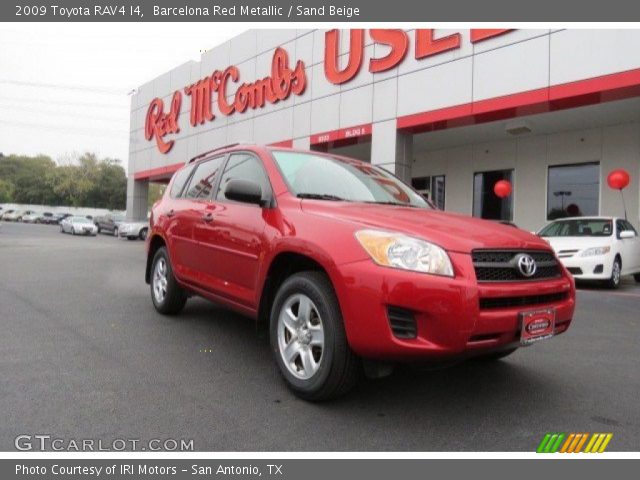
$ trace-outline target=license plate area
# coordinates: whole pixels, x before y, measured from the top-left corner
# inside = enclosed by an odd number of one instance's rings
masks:
[[[529,345],[538,341],[550,338],[554,335],[555,321],[555,309],[551,308],[545,308],[521,312],[519,315],[521,328],[520,343],[523,345]]]

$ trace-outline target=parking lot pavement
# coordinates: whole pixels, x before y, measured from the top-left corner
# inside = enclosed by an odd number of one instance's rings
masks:
[[[405,367],[386,379],[364,382],[350,395],[332,403],[312,404],[294,398],[280,379],[265,338],[257,335],[252,322],[197,298],[189,301],[182,315],[170,319],[154,312],[144,278],[144,244],[102,235],[86,238],[60,234],[56,227],[4,223],[0,229],[0,405],[0,451],[13,451],[16,435],[44,433],[67,439],[102,439],[105,443],[117,438],[149,439],[160,438],[194,439],[195,450],[231,451],[288,450],[507,451],[533,451],[546,432],[614,432],[608,450],[628,451],[640,449],[639,367],[640,351],[640,288],[629,282],[617,293],[591,288],[579,291],[577,315],[569,333],[519,351],[506,360],[493,363],[471,362],[448,369],[427,372]]]

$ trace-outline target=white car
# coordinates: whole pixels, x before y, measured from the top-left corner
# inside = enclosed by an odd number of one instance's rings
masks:
[[[22,222],[25,223],[37,223],[37,222],[41,215],[37,212],[31,211],[32,212],[23,215],[22,218]]]
[[[139,222],[122,222],[118,228],[118,232],[120,237],[125,237],[130,240],[140,239],[145,241],[149,230],[149,225],[148,221],[141,221]]]
[[[539,231],[538,235],[547,240],[560,260],[576,280],[597,280],[604,281],[612,288],[619,288],[622,275],[634,275],[635,281],[640,282],[640,239],[636,230],[628,221],[622,218],[610,217],[572,217],[555,220]]]
[[[85,217],[81,216],[70,216],[60,222],[60,229],[61,233],[70,233],[74,235],[86,235],[97,236],[98,230],[92,221]]]

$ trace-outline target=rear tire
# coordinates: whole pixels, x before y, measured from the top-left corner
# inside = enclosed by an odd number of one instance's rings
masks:
[[[300,398],[311,401],[320,401],[335,398],[348,392],[356,383],[359,377],[360,361],[351,350],[347,340],[340,308],[331,283],[325,274],[313,271],[296,273],[285,280],[278,290],[272,306],[270,320],[270,337],[272,350],[281,373],[289,388]]]
[[[638,274],[634,274],[634,279],[636,283],[640,283],[640,273],[636,273]]]
[[[146,228],[142,228],[139,234],[140,241],[141,240],[145,242],[148,234],[148,229]]]
[[[173,274],[172,268],[167,251],[165,247],[161,247],[155,254],[153,259],[151,272],[150,291],[153,304],[158,312],[165,315],[173,315],[179,313],[185,306],[187,299],[187,295],[177,282]]]
[[[606,281],[607,287],[611,289],[617,289],[620,287],[621,279],[621,261],[619,257],[616,257],[613,264],[612,269],[612,273],[610,279]]]
[[[118,227],[115,227],[113,231],[113,233],[114,237],[118,238],[119,236],[119,232]]]

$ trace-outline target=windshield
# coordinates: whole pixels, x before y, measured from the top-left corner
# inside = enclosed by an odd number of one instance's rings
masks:
[[[90,220],[85,217],[83,217],[75,216],[77,217],[73,217],[72,221],[75,223],[92,223]]]
[[[293,194],[301,198],[313,198],[325,200],[340,200],[347,201],[398,205],[425,208],[431,208],[427,202],[411,188],[389,173],[382,169],[366,163],[331,157],[299,152],[281,151],[273,151],[273,156]]]
[[[544,237],[602,237],[611,236],[612,232],[612,221],[604,219],[576,219],[572,220],[562,220],[556,221],[548,225],[540,231],[539,236]]]

